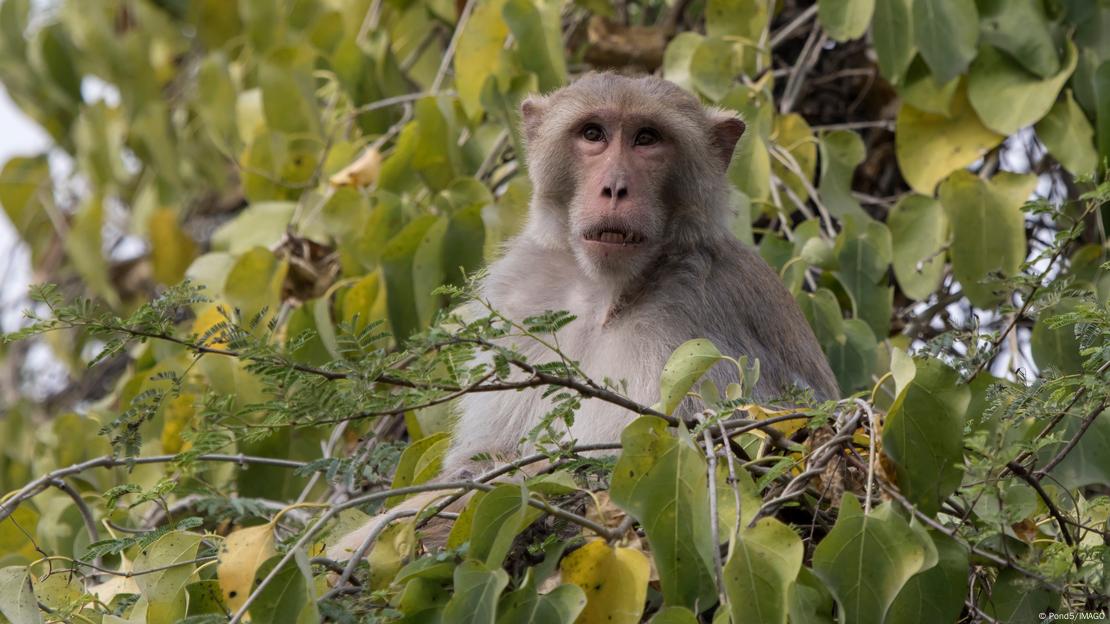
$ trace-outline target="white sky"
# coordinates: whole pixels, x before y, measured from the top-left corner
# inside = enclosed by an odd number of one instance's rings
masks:
[[[11,309],[14,302],[23,300],[30,280],[29,260],[26,248],[19,241],[5,212],[0,211],[0,279],[4,282],[0,286],[0,329],[11,329],[21,312]],[[12,157],[39,154],[51,145],[50,137],[34,122],[23,114],[9,98],[4,87],[0,83],[0,167]]]

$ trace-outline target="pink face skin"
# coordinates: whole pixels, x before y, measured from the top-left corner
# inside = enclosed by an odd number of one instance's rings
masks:
[[[660,244],[666,220],[663,189],[675,150],[661,128],[638,116],[620,116],[617,112],[601,110],[595,112],[570,129],[573,147],[578,163],[577,194],[571,204],[571,244],[581,265],[600,277],[623,278],[639,272],[654,255]]]

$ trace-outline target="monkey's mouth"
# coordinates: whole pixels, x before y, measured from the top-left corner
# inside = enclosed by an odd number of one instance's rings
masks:
[[[583,235],[584,240],[609,245],[637,245],[643,242],[644,238],[640,233],[629,229],[625,229],[611,226],[605,226],[596,228],[586,231]]]

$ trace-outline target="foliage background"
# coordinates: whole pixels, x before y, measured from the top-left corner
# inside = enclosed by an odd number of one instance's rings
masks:
[[[1110,469],[1110,415],[1106,414],[1108,299],[1105,163],[1110,151],[1110,8],[1104,0],[676,0],[670,3],[539,0],[104,0],[96,2],[0,2],[0,78],[10,96],[54,141],[47,154],[9,159],[0,173],[0,204],[30,253],[35,282],[56,284],[14,304],[39,318],[7,324],[0,373],[0,493],[0,617],[13,621],[225,621],[250,596],[254,621],[528,621],[671,621],[1032,622],[1039,613],[1106,611]],[[632,482],[608,475],[613,462],[580,456],[538,433],[562,469],[525,487],[505,484],[474,500],[454,525],[448,553],[421,557],[409,518],[378,537],[366,566],[343,568],[320,558],[319,544],[380,506],[392,487],[420,485],[436,472],[448,429],[449,397],[524,370],[559,397],[554,423],[582,400],[617,400],[602,380],[584,380],[555,352],[550,363],[519,362],[490,341],[508,330],[538,337],[567,320],[553,314],[513,329],[499,317],[443,324],[442,310],[521,223],[529,194],[515,121],[522,95],[556,88],[581,71],[605,67],[657,72],[749,122],[732,165],[736,237],[755,245],[795,294],[829,357],[846,399],[797,413],[746,401],[753,371],[743,366],[735,388],[694,386],[701,364],[720,355],[704,344],[675,355],[664,389],[696,392],[708,410],[690,434],[667,427],[668,404],[632,407],[647,415],[628,430],[617,466],[635,466]],[[567,538],[581,530],[587,543],[558,562]],[[496,353],[494,370],[468,363],[482,349]],[[335,590],[324,583],[327,570],[344,577]]]

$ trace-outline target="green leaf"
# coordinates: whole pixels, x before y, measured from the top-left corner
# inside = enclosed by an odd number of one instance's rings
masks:
[[[864,212],[852,194],[852,180],[855,169],[864,161],[866,153],[862,138],[854,131],[838,130],[823,134],[820,140],[820,180],[818,191],[822,201],[832,215],[841,218],[848,214],[864,217]]]
[[[901,83],[917,51],[913,36],[912,0],[876,0],[873,19],[872,39],[881,75],[893,84]]]
[[[967,595],[969,561],[967,549],[952,538],[939,532],[932,531],[928,533],[934,544],[938,554],[938,561],[936,565],[910,578],[896,598],[887,615],[886,624],[930,624],[940,622],[954,622],[958,620],[964,606],[964,600]]]
[[[912,189],[924,195],[933,195],[936,185],[951,173],[969,165],[984,155],[987,151],[1000,143],[1005,137],[984,126],[971,107],[962,91],[957,91],[952,103],[951,117],[920,111],[909,104],[903,104],[898,114],[895,132],[896,154],[900,170]]]
[[[914,40],[922,56],[931,69],[939,83],[946,83],[965,71],[977,52],[979,29],[978,13],[974,0],[913,0],[913,14]]]
[[[536,74],[541,92],[549,92],[563,85],[566,81],[566,71],[560,25],[556,12],[555,19],[545,19],[535,3],[531,0],[507,0],[502,9],[502,14],[512,33],[519,50],[519,59],[524,68]],[[559,8],[556,4],[547,4]]]
[[[43,619],[36,600],[28,568],[24,566],[8,566],[0,569],[0,615],[12,624],[41,624]]]
[[[710,530],[708,484],[704,455],[683,429],[677,436],[669,432],[665,421],[656,417],[645,416],[634,421],[622,433],[622,452],[614,468],[610,493],[613,501],[641,523],[650,541],[665,600],[668,605],[704,608],[715,601],[712,549],[716,547],[716,541]]]
[[[49,211],[56,209],[47,203],[52,201],[50,173],[46,156],[35,157],[14,157],[7,161],[0,172],[0,205],[18,234],[32,249],[32,261],[37,264],[48,247],[53,233],[53,227],[50,222]]]
[[[225,616],[227,612],[227,608],[224,602],[218,581],[214,579],[190,582],[186,587],[189,599],[188,616],[204,615],[209,614]]]
[[[837,339],[825,346],[825,352],[843,394],[846,395],[872,384],[872,376],[877,370],[878,343],[872,330],[865,321],[858,319],[843,320],[843,331]]]
[[[690,61],[690,70],[691,80],[695,88],[708,99],[715,102],[723,98],[732,86],[739,66],[741,51],[739,44],[721,37],[708,37],[701,42],[694,51]]]
[[[758,42],[769,23],[768,3],[761,0],[707,0],[705,10],[707,34],[712,37],[737,37],[745,40],[752,45]]]
[[[466,276],[473,276],[482,268],[486,238],[486,228],[483,218],[483,210],[490,204],[473,204],[452,213],[448,227],[444,236],[442,257],[444,282],[461,286],[465,284]]]
[[[281,240],[288,228],[291,219],[296,209],[296,204],[292,202],[260,202],[252,204],[238,214],[235,218],[219,227],[211,236],[211,246],[214,251],[226,251],[238,255],[256,247],[273,247]]]
[[[808,568],[802,567],[790,594],[789,618],[790,624],[834,624],[833,612],[834,608],[834,601],[832,596],[824,585]]]
[[[287,68],[265,63],[259,69],[259,85],[261,89],[263,108],[267,124],[272,129],[292,134],[319,135],[319,121],[314,98],[307,76],[302,76]]]
[[[669,42],[664,52],[663,65],[663,75],[665,79],[675,83],[687,91],[694,92],[694,83],[691,71],[692,60],[695,52],[705,37],[695,32],[680,32]]]
[[[490,569],[478,560],[468,559],[456,567],[454,573],[454,592],[444,609],[442,621],[463,624],[495,624],[499,596],[509,582],[508,574],[500,568]]]
[[[406,559],[412,558],[417,544],[415,529],[415,520],[409,518],[392,523],[381,532],[374,544],[367,557],[370,570],[369,577],[370,587],[375,590],[382,590],[390,586],[397,574],[401,569]]]
[[[101,296],[114,305],[118,302],[118,297],[109,280],[107,262],[102,252],[103,202],[99,196],[91,196],[77,213],[65,238],[65,248],[73,266],[86,282],[91,290]]]
[[[953,117],[953,107],[958,90],[965,82],[962,77],[955,78],[945,83],[939,83],[921,57],[917,55],[913,59],[908,67],[902,84],[896,85],[897,92],[905,103],[920,111],[940,115],[946,118]]]
[[[1110,453],[1105,452],[1110,446],[1110,410],[1106,410],[1097,416],[1076,445],[1067,455],[1051,472],[1053,480],[1062,487],[1071,490],[1093,485],[1110,486]],[[1063,449],[1065,441],[1044,447],[1038,455],[1038,463],[1043,465]],[[1061,440],[1070,440],[1079,434],[1081,423],[1080,418],[1070,418]]]
[[[1037,136],[1045,145],[1051,155],[1073,174],[1088,174],[1093,173],[1098,163],[1098,153],[1094,144],[1094,129],[1084,113],[1074,99],[1071,89],[1065,91],[1063,98],[1056,101],[1049,113],[1038,122],[1035,127]]]
[[[417,101],[415,108],[415,124],[417,135],[410,164],[419,173],[425,184],[435,190],[445,189],[457,175],[461,167],[459,151],[456,140],[451,136],[452,132],[447,120],[436,98],[428,97]]]
[[[292,565],[287,564],[281,569],[268,585],[261,590],[249,610],[252,621],[280,624],[315,624],[321,620],[317,611],[314,585],[308,558],[303,551],[297,550]],[[270,573],[283,556],[278,555],[268,560],[261,565],[255,575],[255,586]]]
[[[1000,287],[996,284],[979,283],[991,274],[1013,275],[1017,273],[1025,256],[1024,215],[1020,208],[1036,184],[1035,176],[1019,176],[1007,173],[998,174],[992,181],[985,181],[967,171],[960,171],[949,177],[939,188],[940,200],[950,221],[953,238],[949,252],[955,277],[959,280],[964,292],[973,304],[979,307],[990,307],[1002,299],[995,291]]]
[[[246,27],[247,35],[252,47],[260,52],[265,52],[278,43],[284,36],[285,23],[281,6],[269,0],[239,0],[239,14]]]
[[[1058,72],[1060,64],[1052,31],[1053,26],[1045,13],[1041,0],[977,0],[980,19],[980,30],[983,41],[1006,52],[1026,69],[1041,77],[1046,78]]]
[[[454,62],[455,86],[461,103],[468,117],[475,118],[483,112],[480,99],[483,86],[488,78],[497,71],[497,63],[490,60],[498,59],[510,30],[502,16],[505,0],[492,0],[477,4],[459,36]]]
[[[894,274],[903,292],[912,299],[919,301],[926,299],[939,287],[944,275],[946,253],[944,249],[947,243],[949,226],[947,217],[940,202],[930,197],[914,194],[901,198],[890,212],[886,223],[891,233],[893,257],[892,262]]]
[[[402,453],[396,466],[391,487],[395,489],[425,483],[438,474],[442,466],[442,460],[451,436],[447,433],[440,432],[410,442]],[[398,495],[389,498],[386,502],[386,507],[391,507],[412,496]]]
[[[219,147],[234,152],[239,150],[239,135],[237,127],[236,108],[238,96],[229,71],[227,57],[220,51],[208,54],[197,69],[196,86],[196,94],[194,104],[206,130]]]
[[[921,537],[895,511],[890,503],[883,504],[866,516],[853,494],[846,492],[843,497],[838,518],[831,532],[818,544],[813,556],[813,572],[828,586],[842,611],[840,620],[841,624],[882,624],[890,606],[908,580],[923,569],[931,544],[922,544]]]
[[[826,288],[820,288],[813,293],[803,292],[798,295],[798,302],[819,343],[827,350],[829,345],[845,338],[844,321],[840,312],[840,308],[834,293]]]
[[[796,113],[775,116],[772,133],[772,139],[776,145],[788,152],[801,172],[801,176],[794,172],[793,167],[789,167],[777,157],[772,158],[772,170],[803,202],[809,198],[809,189],[815,176],[817,162],[817,142],[809,125],[802,116]],[[852,154],[845,154],[845,158],[851,159]]]
[[[281,262],[266,248],[256,247],[242,255],[230,269],[223,289],[224,295],[230,304],[240,311],[244,320],[249,320],[267,307],[269,315],[275,313],[286,271],[286,264]]]
[[[760,137],[758,132],[744,132],[738,144],[728,172],[728,176],[731,182],[754,202],[764,202],[770,198],[771,170],[771,157],[764,139]]]
[[[1040,614],[1053,613],[1060,602],[1058,594],[1033,583],[1025,576],[1013,569],[1004,568],[999,573],[988,595],[984,594],[979,609],[1002,624],[1017,624],[1044,621]]]
[[[44,578],[32,577],[32,581],[34,585],[34,591],[37,601],[49,609],[55,610],[67,609],[84,595],[84,588],[80,579],[74,575],[66,574],[51,574]],[[146,613],[145,604],[147,599],[143,597],[141,601],[144,605],[144,618]],[[180,606],[184,607],[183,601]]]
[[[804,548],[800,537],[788,526],[773,518],[763,518],[753,527],[743,529],[733,547],[733,551],[723,570],[723,584],[728,600],[733,624],[759,624],[786,623],[791,588],[801,568]]]
[[[1063,85],[1075,70],[1077,59],[1076,47],[1069,40],[1065,60],[1059,72],[1052,76],[1042,79],[1030,73],[1005,55],[991,46],[984,46],[970,71],[968,82],[968,96],[971,104],[987,127],[1002,134],[1012,134],[1044,117],[1051,109]]]
[[[426,233],[438,220],[434,215],[424,215],[411,221],[386,244],[381,253],[381,259],[387,290],[387,304],[392,331],[398,341],[403,340],[419,329],[419,316],[416,297],[431,298],[431,293],[417,293],[413,283],[414,256]]]
[[[486,566],[492,569],[500,566],[507,555],[514,539],[526,526],[528,506],[527,501],[529,493],[522,483],[518,485],[501,485],[483,496],[475,511],[471,535],[469,557],[484,561]]]
[[[860,38],[866,31],[871,21],[875,6],[875,0],[818,0],[818,17],[822,26],[832,39],[841,42]]]
[[[1104,61],[1098,66],[1093,80],[1097,114],[1096,115],[1096,144],[1098,148],[1100,164],[1105,169],[1105,164],[1110,158],[1110,61]]]
[[[843,230],[837,240],[837,276],[852,299],[855,317],[865,321],[877,337],[885,338],[890,333],[890,320],[893,303],[893,288],[887,284],[887,274],[892,258],[891,235],[886,225],[868,217],[847,219]]]
[[[939,508],[940,502],[957,488],[962,476],[963,434],[966,410],[971,396],[969,388],[961,383],[957,373],[937,359],[916,360],[916,374],[891,408],[883,432],[883,450],[895,462],[900,490],[925,513],[934,514]]]
[[[137,585],[148,602],[146,620],[152,624],[174,624],[186,614],[187,593],[184,587],[194,573],[195,564],[181,565],[196,559],[201,536],[196,534],[175,531],[166,534],[147,547],[134,561],[133,568],[136,572],[165,568],[145,574],[139,574],[134,577]]]
[[[661,411],[669,415],[679,406],[695,383],[717,363],[724,358],[711,341],[704,339],[694,339],[681,344],[671,355],[662,372],[660,383],[660,399]]]
[[[573,624],[586,605],[586,596],[582,589],[573,584],[565,583],[542,595],[537,592],[533,569],[529,568],[524,581],[518,589],[503,596],[498,608],[497,624],[513,624],[526,622],[537,624]]]
[[[1083,369],[1084,358],[1080,353],[1080,347],[1074,323],[1057,327],[1050,326],[1052,318],[1058,315],[1074,312],[1082,302],[1080,298],[1066,297],[1039,312],[1038,320],[1033,329],[1030,345],[1034,360],[1038,367],[1043,370],[1050,367],[1061,373],[1068,374],[1080,374]]]
[[[206,49],[213,49],[221,46],[231,39],[244,31],[236,3],[225,0],[194,0],[188,3],[188,22],[196,27],[199,40]]]
[[[413,295],[420,327],[429,327],[435,314],[442,306],[441,298],[431,293],[445,282],[444,261],[444,241],[449,225],[449,217],[441,216],[429,227],[425,230],[412,258],[412,271],[411,280]]]
[[[697,616],[688,608],[682,607],[665,606],[656,613],[649,622],[649,624],[698,624]]]
[[[9,516],[0,522],[0,552],[30,562],[38,557],[34,540],[28,537],[28,533],[32,536],[36,534],[40,519],[40,515],[31,505],[23,504],[15,509]]]

